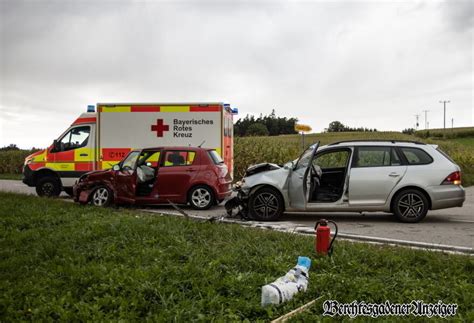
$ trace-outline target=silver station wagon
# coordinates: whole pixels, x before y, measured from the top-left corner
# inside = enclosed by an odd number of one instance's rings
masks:
[[[405,141],[352,141],[336,142],[319,148],[319,142],[311,146],[296,160],[281,166],[269,163],[260,164],[249,167],[243,180],[236,183],[237,196],[226,203],[226,208],[229,213],[238,208],[243,215],[256,220],[271,221],[276,220],[286,211],[345,212],[379,211],[393,213],[401,222],[417,222],[423,219],[429,210],[462,206],[465,199],[465,192],[461,184],[461,171],[458,165],[435,145],[430,145],[419,142]]]

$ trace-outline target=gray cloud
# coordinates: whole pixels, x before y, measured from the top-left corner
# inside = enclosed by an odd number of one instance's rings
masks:
[[[113,101],[187,101],[226,100],[239,107],[242,115],[268,113],[275,107],[279,114],[297,117],[321,131],[331,120],[340,120],[352,126],[363,126],[399,130],[413,125],[414,114],[426,108],[432,109],[432,126],[440,126],[442,121],[436,111],[439,99],[451,99],[450,113],[462,125],[472,125],[472,16],[466,15],[466,2],[433,3],[429,2],[404,3],[342,2],[198,2],[54,1],[21,2],[4,0],[0,5],[0,96],[0,145],[16,142],[24,146],[46,145],[56,136],[90,103]],[[26,127],[37,133],[33,140],[25,131]]]
[[[455,31],[468,33],[473,31],[474,23],[474,5],[473,1],[467,0],[455,0],[451,1],[447,1],[441,4],[440,6],[448,23]],[[472,39],[472,32],[470,36]]]

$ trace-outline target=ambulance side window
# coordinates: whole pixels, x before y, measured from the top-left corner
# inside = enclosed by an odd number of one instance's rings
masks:
[[[90,126],[82,126],[80,127],[76,127],[72,129],[60,140],[59,145],[59,151],[66,151],[84,147],[87,145],[90,132]]]

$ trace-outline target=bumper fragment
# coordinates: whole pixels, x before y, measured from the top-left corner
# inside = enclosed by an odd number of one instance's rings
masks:
[[[87,188],[77,184],[73,186],[73,196],[74,202],[78,202],[81,204],[86,204],[89,202],[89,198],[91,193],[91,189],[87,189]]]
[[[225,207],[226,211],[229,216],[235,216],[233,215],[239,216],[243,219],[249,220],[251,219],[249,215],[248,208],[248,196],[246,195],[241,191],[237,191],[237,195],[234,197],[230,199],[225,203]]]

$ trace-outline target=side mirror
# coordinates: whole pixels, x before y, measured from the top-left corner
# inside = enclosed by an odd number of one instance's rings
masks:
[[[293,161],[291,161],[289,162],[285,164],[284,163],[284,168],[287,169],[291,170],[294,168],[294,164]]]
[[[112,170],[117,171],[121,170],[120,169],[120,165],[119,164],[115,164],[114,166],[113,164]]]
[[[53,142],[53,151],[54,151],[56,152],[60,150],[59,147],[59,143],[56,138]]]

